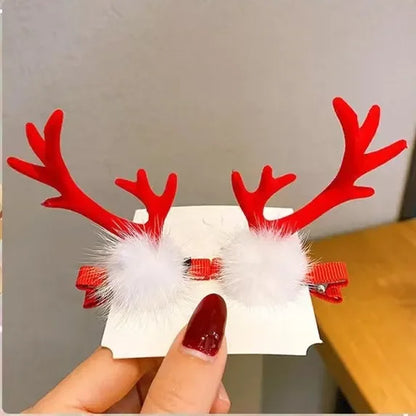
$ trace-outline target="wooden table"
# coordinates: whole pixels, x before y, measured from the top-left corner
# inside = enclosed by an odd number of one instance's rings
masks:
[[[328,369],[333,375],[344,394],[357,413],[409,413],[416,412],[416,219],[402,222],[317,241],[312,244],[312,256],[327,261],[345,261],[348,267],[350,283],[344,290],[344,300],[342,304],[335,305],[314,299],[314,305],[318,323],[324,343],[319,349]]]

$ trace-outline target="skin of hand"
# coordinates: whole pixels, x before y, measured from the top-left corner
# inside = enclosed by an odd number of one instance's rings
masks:
[[[113,413],[228,413],[231,405],[230,400],[222,382],[227,356],[226,340],[224,335],[226,316],[226,308],[224,300],[218,295],[212,294],[204,298],[196,308],[187,326],[181,330],[173,342],[165,358],[123,359],[114,359],[110,350],[100,347],[36,404],[23,413],[88,413],[92,414]]]

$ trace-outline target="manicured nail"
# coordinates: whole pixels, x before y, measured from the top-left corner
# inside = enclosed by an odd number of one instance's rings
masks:
[[[225,301],[222,297],[216,294],[210,294],[201,301],[195,310],[188,324],[182,343],[185,348],[195,351],[209,357],[215,356],[220,348],[224,334],[227,312]]]

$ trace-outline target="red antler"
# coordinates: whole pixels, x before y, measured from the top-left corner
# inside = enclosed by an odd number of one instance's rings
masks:
[[[157,239],[160,237],[162,226],[174,199],[177,183],[176,174],[170,174],[164,193],[160,196],[155,195],[151,189],[146,174],[140,169],[137,176],[137,182],[132,182],[122,179],[115,181],[118,185],[137,196],[144,204],[149,214],[149,220],[144,224],[138,224],[110,213],[85,194],[77,185],[71,176],[61,154],[60,143],[60,137],[63,121],[63,114],[62,110],[56,110],[51,115],[44,128],[44,139],[39,133],[35,126],[31,123],[26,124],[26,133],[29,144],[33,151],[43,164],[43,166],[34,164],[12,157],[8,158],[8,164],[14,169],[20,173],[54,188],[62,195],[48,199],[41,204],[47,207],[67,209],[79,213],[106,229],[112,233],[120,236],[133,230],[149,234]]]
[[[246,188],[239,172],[235,171],[232,172],[232,187],[237,200],[251,228],[258,228],[266,225],[268,221],[264,218],[263,213],[265,205],[270,198],[277,192],[284,187],[293,182],[296,178],[296,174],[287,174],[280,177],[274,178],[272,174],[272,167],[266,165],[263,169],[259,185],[257,189],[253,192],[249,192]]]
[[[263,210],[268,199],[281,188],[294,180],[295,176],[291,174],[273,179],[271,167],[265,166],[258,189],[250,194],[245,188],[239,172],[232,172],[232,184],[237,200],[248,220],[250,227],[255,229],[263,227],[278,229],[289,233],[293,233],[303,228],[332,208],[352,199],[371,197],[374,193],[374,188],[355,185],[355,183],[360,177],[393,159],[407,147],[406,140],[400,140],[390,145],[376,151],[365,153],[375,135],[380,120],[380,108],[376,105],[371,107],[365,120],[360,128],[356,114],[352,109],[342,98],[335,98],[332,104],[343,129],[345,140],[345,149],[343,159],[339,170],[335,178],[322,192],[306,205],[292,214],[277,220],[271,221],[264,219]]]
[[[171,173],[168,177],[164,191],[160,196],[155,194],[152,190],[149,183],[145,169],[139,169],[136,176],[137,178],[135,182],[120,178],[115,181],[116,185],[137,197],[141,201],[146,205],[149,217],[146,226],[146,232],[155,235],[159,236],[162,230],[164,221],[173,203],[177,187],[177,174]]]

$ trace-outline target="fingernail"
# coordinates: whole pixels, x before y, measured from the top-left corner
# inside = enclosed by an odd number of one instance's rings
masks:
[[[203,299],[199,304],[191,317],[186,330],[182,343],[184,347],[210,357],[215,356],[219,351],[224,334],[227,312],[225,301],[222,297],[216,294],[210,294]]]

